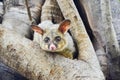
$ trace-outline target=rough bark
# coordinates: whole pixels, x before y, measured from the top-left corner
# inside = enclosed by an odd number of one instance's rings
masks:
[[[42,11],[41,15],[42,13],[41,17],[41,21],[50,20],[54,23],[59,23],[63,20],[63,16],[61,11],[56,1],[57,0],[46,0],[43,6],[42,7]]]
[[[115,80],[119,80],[120,78],[117,76],[120,76],[120,65],[119,67],[120,63],[120,58],[119,60],[120,56],[120,50],[119,45],[117,40],[117,36],[114,28],[112,22],[112,17],[111,13],[110,0],[101,0],[101,10],[102,14],[101,12],[102,15],[102,19],[105,32],[104,33],[106,41],[106,46],[105,44],[106,52],[107,53],[110,55],[110,63],[111,61],[110,70],[110,75],[111,79]]]
[[[72,60],[68,59],[56,54],[46,53],[44,51],[40,50],[39,46],[34,43],[31,41],[21,36],[16,34],[15,32],[7,30],[7,29],[0,28],[0,60],[17,71],[19,72],[26,77],[31,80],[67,80],[74,80],[78,79],[83,80],[104,80],[104,78],[100,70],[98,69],[93,68],[86,62],[79,60]]]
[[[120,10],[119,11],[120,4],[120,0],[113,0],[115,1],[111,0],[110,1],[111,10],[112,16],[112,22],[116,32],[118,41],[119,41],[119,46],[120,44],[120,29],[119,25],[120,21],[120,14],[119,16]]]
[[[111,6],[110,8],[110,0],[101,0],[101,8],[102,12],[101,10],[102,14],[102,20],[104,25],[103,25],[105,29],[105,33],[103,34],[105,34],[106,42],[106,49],[107,53],[109,53],[113,59],[114,58],[120,56],[119,44],[118,43],[115,30],[112,23]]]
[[[3,0],[3,5],[4,15],[10,8],[11,7],[12,7],[16,5],[18,5],[18,0]]]

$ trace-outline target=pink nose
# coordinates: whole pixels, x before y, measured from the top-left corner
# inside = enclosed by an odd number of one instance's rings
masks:
[[[49,49],[51,50],[55,50],[56,48],[56,47],[53,43],[51,44],[50,45]]]

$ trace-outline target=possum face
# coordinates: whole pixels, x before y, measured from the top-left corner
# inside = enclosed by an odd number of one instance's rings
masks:
[[[67,37],[65,35],[68,30],[70,27],[70,20],[64,20],[59,26],[58,24],[58,28],[56,28],[44,30],[37,26],[32,26],[32,29],[37,32],[41,35],[42,35],[42,39],[40,41],[40,46],[43,50],[51,52],[59,52],[63,50],[67,45],[67,41],[65,37]]]
[[[67,44],[66,40],[64,36],[61,32],[59,32],[56,30],[48,30],[48,32],[47,30],[45,34],[44,32],[44,34],[41,41],[41,48],[47,51],[55,52],[60,51],[61,51],[65,48]]]

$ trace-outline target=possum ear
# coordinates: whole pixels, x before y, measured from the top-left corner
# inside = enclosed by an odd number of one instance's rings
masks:
[[[60,32],[65,33],[70,29],[70,25],[71,21],[67,19],[62,22],[61,23],[58,29]]]
[[[42,35],[43,35],[44,32],[45,31],[38,26],[36,25],[31,25],[33,31],[34,31]]]

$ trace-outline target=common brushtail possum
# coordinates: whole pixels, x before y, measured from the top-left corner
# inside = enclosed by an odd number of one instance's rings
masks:
[[[42,49],[46,51],[51,52],[58,53],[68,58],[69,58],[73,59],[73,55],[75,51],[74,44],[72,38],[68,32],[69,28],[70,30],[70,25],[71,21],[69,20],[65,20],[59,24],[54,24],[50,21],[44,21],[38,25],[32,25],[32,30],[35,31],[34,37],[34,41],[38,42],[40,45],[41,49]]]

